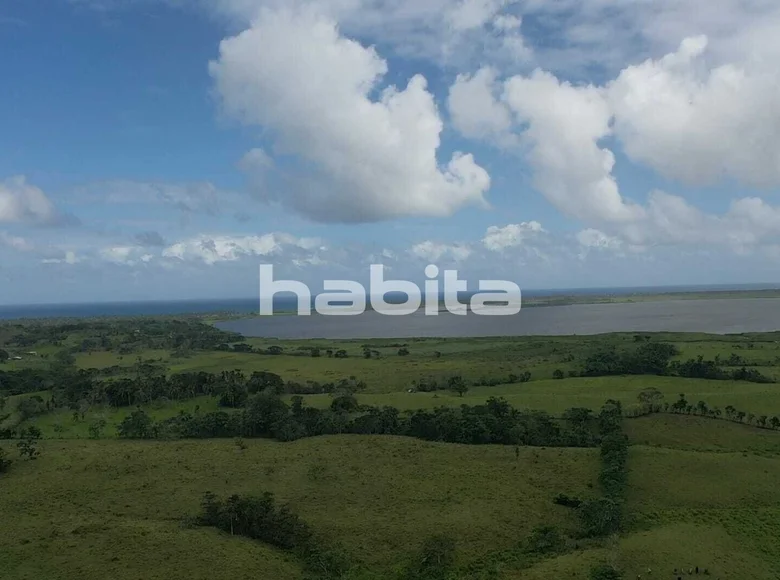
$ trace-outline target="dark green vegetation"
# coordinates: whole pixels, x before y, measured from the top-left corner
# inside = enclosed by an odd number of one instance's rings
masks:
[[[714,578],[777,578],[780,568],[780,386],[780,333],[731,336],[618,334],[590,337],[377,341],[269,341],[224,334],[198,319],[110,320],[7,324],[0,326],[0,349],[10,355],[0,366],[0,500],[5,533],[0,536],[0,567],[11,578],[316,578],[418,580],[676,577],[673,571],[706,570]]]

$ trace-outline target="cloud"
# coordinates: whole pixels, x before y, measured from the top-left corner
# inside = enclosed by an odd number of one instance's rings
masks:
[[[220,43],[220,57],[209,66],[226,113],[249,125],[260,125],[276,137],[276,150],[299,157],[309,169],[308,174],[288,184],[280,201],[313,219],[330,222],[367,222],[409,216],[448,216],[466,205],[486,206],[484,195],[490,185],[490,176],[469,154],[456,152],[445,165],[440,165],[437,158],[443,124],[424,76],[414,75],[405,88],[379,86],[389,66],[375,51],[341,35],[333,19],[309,7],[301,9],[261,9],[251,28]]]
[[[74,251],[66,251],[59,257],[44,258],[40,261],[45,264],[62,264],[73,265],[82,262],[83,258],[78,256]]]
[[[100,250],[100,255],[105,261],[120,264],[134,265],[137,261],[133,257],[140,252],[140,248],[133,246],[116,246],[105,248]]]
[[[204,3],[212,10],[228,15],[236,25],[244,26],[256,20],[263,10],[291,9],[295,11],[314,7],[329,18],[338,22],[345,35],[371,39],[399,56],[425,60],[449,67],[459,67],[481,62],[487,58],[510,65],[529,58],[531,52],[521,33],[522,20],[516,17],[516,8],[521,4],[519,0],[410,0],[209,0]]]
[[[492,141],[500,145],[512,146],[518,144],[517,136],[512,132],[513,122],[511,113],[507,105],[499,100],[495,94],[498,71],[490,67],[484,67],[472,75],[460,73],[450,88],[447,103],[453,125],[460,133],[469,138]]]
[[[0,182],[0,223],[22,223],[40,225],[54,225],[63,223],[67,219],[56,208],[42,190],[28,183],[24,176],[16,176]]]
[[[467,259],[473,253],[467,244],[461,243],[450,244],[431,241],[425,241],[413,245],[410,251],[412,255],[431,263],[436,263],[443,259],[447,259],[456,262],[460,262]]]
[[[0,245],[22,252],[30,252],[35,250],[35,245],[24,238],[11,235],[6,232],[0,231]]]
[[[246,207],[247,196],[221,189],[209,182],[178,183],[113,180],[89,184],[81,187],[77,191],[83,201],[116,204],[121,205],[125,204],[166,205],[187,213],[203,213],[209,215],[218,215],[232,208]]]
[[[536,221],[531,221],[518,224],[510,224],[502,227],[496,226],[490,226],[487,230],[482,242],[485,248],[494,252],[498,252],[508,248],[516,247],[521,245],[528,240],[535,238],[540,234],[545,232],[540,223]]]
[[[644,247],[625,243],[622,239],[616,236],[609,235],[599,230],[592,228],[588,228],[578,232],[574,237],[581,248],[579,255],[580,260],[585,260],[591,252],[605,252],[620,257],[625,257],[627,251],[634,253],[638,253],[644,250]]]
[[[685,39],[676,51],[661,58],[625,68],[608,87],[609,104],[614,116],[614,132],[624,146],[625,151],[633,160],[646,164],[665,176],[691,185],[711,185],[725,178],[733,178],[746,185],[754,187],[780,187],[780,110],[777,106],[777,96],[780,91],[780,70],[775,66],[725,64],[707,71],[704,57],[709,42],[704,35]]]
[[[707,72],[703,57],[708,39],[698,36],[685,39],[674,53],[624,69],[614,80],[602,86],[573,84],[539,69],[526,76],[516,75],[499,82],[493,69],[482,69],[470,77],[458,77],[450,90],[449,104],[456,127],[465,135],[506,147],[512,138],[518,139],[514,150],[528,160],[533,171],[533,184],[560,212],[596,227],[610,240],[617,235],[631,249],[651,245],[690,244],[718,244],[742,253],[750,245],[767,243],[780,236],[779,210],[756,197],[735,200],[727,213],[719,216],[701,212],[682,197],[661,191],[650,191],[645,205],[624,197],[614,175],[615,155],[603,142],[624,144],[628,156],[657,170],[660,174],[686,183],[709,184],[731,177],[749,186],[780,186],[780,112],[769,103],[780,86],[780,71],[724,65]],[[473,107],[463,94],[479,95]],[[512,113],[512,124],[507,128],[505,111]]]
[[[225,261],[236,261],[243,257],[258,256],[277,256],[286,251],[292,250],[293,254],[300,260],[301,254],[310,257],[315,251],[321,247],[321,241],[314,238],[300,238],[284,233],[270,233],[259,236],[238,236],[222,235],[218,236],[202,235],[187,239],[173,244],[162,251],[162,257],[187,261],[200,261],[210,265]]]

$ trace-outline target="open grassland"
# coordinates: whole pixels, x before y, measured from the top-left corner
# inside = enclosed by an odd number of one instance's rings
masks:
[[[780,433],[733,422],[716,420],[701,417],[661,414],[641,417],[624,421],[624,430],[632,443],[643,445],[690,451],[700,451],[732,453],[736,452],[772,456],[780,456]]]
[[[189,371],[219,372],[236,369],[249,373],[262,370],[277,373],[287,380],[306,381],[331,381],[348,376],[354,376],[368,384],[368,392],[389,393],[406,390],[422,377],[458,374],[469,380],[506,376],[512,373],[532,372],[532,381],[550,379],[558,368],[565,374],[578,370],[582,360],[598,349],[612,346],[629,347],[636,343],[635,334],[610,334],[587,337],[539,337],[354,341],[270,341],[266,339],[247,339],[246,343],[255,348],[266,349],[271,346],[281,346],[284,351],[281,355],[215,351],[193,353],[188,356],[175,356],[164,350],[145,350],[125,355],[103,351],[80,353],[75,358],[80,368],[132,367],[139,358],[165,365],[170,373]],[[751,364],[757,364],[762,373],[774,378],[780,378],[780,333],[721,336],[670,333],[652,334],[642,333],[654,340],[672,343],[681,350],[676,361],[702,356],[707,360],[719,356],[725,360],[734,352]],[[328,351],[346,350],[347,358],[331,358],[324,354]],[[364,358],[364,345],[379,353],[380,357]],[[323,352],[321,357],[304,356],[310,348],[319,348]],[[409,355],[401,357],[398,353],[400,345],[409,349]]]
[[[668,404],[683,394],[692,407],[703,400],[709,409],[734,407],[752,416],[738,422],[686,413],[660,413],[622,420],[630,445],[622,534],[602,541],[573,539],[579,526],[576,511],[552,503],[559,492],[585,500],[600,495],[598,449],[457,445],[390,436],[347,435],[310,437],[286,444],[264,439],[224,439],[132,441],[118,439],[117,425],[136,408],[92,404],[52,408],[19,423],[16,407],[33,392],[5,399],[5,426],[39,427],[43,434],[36,461],[19,459],[13,441],[0,441],[15,461],[1,480],[0,579],[261,578],[284,580],[302,579],[301,561],[269,546],[211,529],[182,526],[183,517],[197,513],[204,491],[219,495],[275,493],[318,532],[341,544],[366,573],[348,580],[387,580],[414,555],[426,538],[443,532],[456,540],[458,566],[486,571],[495,566],[495,576],[458,576],[470,580],[587,579],[590,566],[610,562],[623,572],[623,579],[674,578],[673,569],[708,568],[713,579],[778,579],[780,573],[780,431],[755,427],[760,415],[780,415],[780,384],[649,375],[573,377],[590,354],[607,347],[628,348],[651,341],[675,344],[678,360],[741,357],[742,363],[770,378],[780,379],[780,333],[725,336],[644,333],[578,337],[348,341],[245,341],[255,349],[284,348],[280,355],[201,349],[134,348],[124,353],[87,348],[73,354],[80,369],[114,369],[107,379],[138,376],[142,362],[153,363],[168,375],[189,371],[269,371],[288,381],[330,382],[353,376],[368,385],[356,394],[358,404],[410,410],[477,405],[499,396],[516,408],[543,410],[557,416],[574,406],[598,410],[608,398],[621,402],[628,411],[636,406],[641,391],[654,387]],[[178,400],[157,399],[139,406],[154,420],[219,410],[217,395]],[[518,545],[539,525],[554,526],[570,539],[563,553],[530,559],[519,555]],[[58,339],[58,345],[34,344],[37,355],[2,364],[1,371],[47,368],[63,349],[79,347],[86,337],[78,331]],[[450,390],[408,392],[421,378],[457,376],[470,382],[462,397]],[[304,395],[305,407],[330,408],[334,395]],[[502,378],[530,371],[531,381],[510,383]],[[93,441],[89,426],[102,419],[106,426]],[[482,378],[498,380],[496,386],[473,386]],[[325,352],[344,349],[347,358],[328,357]],[[322,349],[319,358],[305,355],[312,348]],[[37,393],[49,401],[54,390]],[[10,336],[0,328],[0,344]]]
[[[454,445],[383,436],[328,436],[286,443],[247,439],[245,450],[228,440],[152,442],[102,441],[46,441],[37,462],[20,462],[3,481],[0,512],[26,515],[5,520],[0,547],[7,579],[59,578],[260,578],[297,579],[303,576],[296,562],[277,550],[209,529],[181,527],[182,516],[196,513],[203,492],[253,494],[270,491],[293,506],[316,530],[339,542],[376,578],[386,578],[415,552],[424,537],[444,531],[457,539],[461,566],[510,551],[537,525],[548,524],[570,532],[577,527],[572,511],[553,504],[551,498],[559,492],[587,499],[597,492],[598,450],[521,448],[517,458],[511,447]],[[628,433],[644,429],[650,445],[631,446],[627,508],[628,526],[622,536],[526,567],[503,564],[496,579],[543,579],[563,577],[586,580],[590,566],[611,561],[630,579],[651,569],[655,578],[673,578],[672,569],[707,568],[715,579],[773,579],[780,573],[780,488],[780,457],[751,455],[780,441],[780,433],[759,432],[748,426],[697,418],[656,416],[625,420]],[[672,449],[664,425],[692,443],[720,441],[718,451]],[[732,445],[714,424],[725,424],[734,437]]]
[[[0,548],[6,559],[3,578],[181,578],[300,578],[293,564],[275,551],[210,530],[178,528],[182,516],[197,513],[203,492],[251,494],[269,490],[294,507],[316,530],[344,543],[349,553],[373,570],[388,571],[415,552],[424,536],[445,532],[458,538],[459,556],[464,563],[493,550],[513,547],[537,525],[548,524],[572,529],[576,524],[572,511],[552,504],[551,497],[557,489],[587,498],[597,474],[597,451],[593,449],[522,449],[518,458],[510,447],[438,444],[393,437],[334,436],[309,439],[287,444],[251,439],[242,451],[229,441],[135,442],[112,441],[46,442],[39,461],[20,463],[3,482],[0,513],[20,516],[4,520]]]

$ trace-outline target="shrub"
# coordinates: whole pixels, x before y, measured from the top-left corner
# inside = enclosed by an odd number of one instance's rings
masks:
[[[404,580],[445,580],[449,578],[455,563],[456,546],[455,542],[449,535],[439,534],[430,537],[425,540],[419,553],[406,569]]]
[[[557,528],[553,526],[539,526],[533,529],[526,541],[528,551],[539,554],[547,554],[559,551],[564,545],[564,539]]]
[[[566,495],[561,493],[556,496],[553,500],[554,504],[560,505],[571,508],[579,508],[583,501],[575,497],[570,497]]]
[[[7,472],[12,462],[8,457],[6,450],[0,447],[0,473],[4,473]]]

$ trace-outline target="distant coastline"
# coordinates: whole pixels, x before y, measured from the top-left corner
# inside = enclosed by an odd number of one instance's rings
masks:
[[[239,319],[257,316],[259,306],[257,298],[164,301],[104,302],[73,304],[17,305],[0,305],[0,321],[22,320],[83,319],[129,317],[194,317],[210,321]],[[678,300],[744,299],[756,298],[780,299],[780,284],[744,285],[641,287],[529,290],[523,292],[523,308],[531,308],[588,304],[618,304]],[[280,298],[274,306],[278,315],[293,314],[296,304],[293,298]],[[467,300],[471,293],[465,293],[459,298],[462,302]]]

